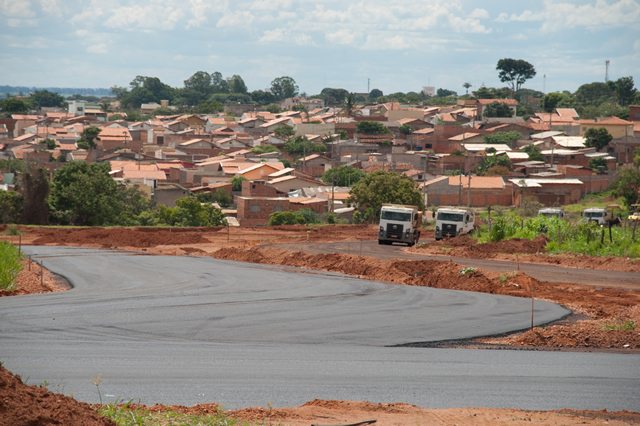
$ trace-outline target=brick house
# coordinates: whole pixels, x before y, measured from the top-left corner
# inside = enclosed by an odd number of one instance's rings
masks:
[[[513,204],[512,185],[508,183],[500,176],[471,176],[471,179],[467,176],[442,176],[420,185],[418,189],[426,194],[428,205],[433,206],[465,206],[469,205],[469,196],[471,203],[471,207],[484,207],[498,205],[505,206],[509,206]]]

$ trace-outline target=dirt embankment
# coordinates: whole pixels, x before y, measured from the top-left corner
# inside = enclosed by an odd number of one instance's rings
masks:
[[[116,426],[115,422],[101,416],[86,403],[77,401],[71,397],[53,393],[41,386],[28,386],[24,384],[19,376],[13,374],[0,365],[0,426],[37,425],[93,426]]]
[[[360,422],[367,420],[376,420],[376,424],[387,425],[431,424],[438,425],[457,424],[461,425],[490,424],[505,425],[538,423],[547,425],[582,424],[593,425],[605,423],[615,426],[633,424],[640,424],[640,414],[626,411],[617,412],[564,410],[548,411],[528,411],[512,409],[459,408],[449,409],[427,409],[404,403],[393,403],[377,404],[368,402],[325,400],[313,400],[298,407],[284,408],[272,408],[252,407],[223,413],[226,417],[255,424],[280,424],[292,426],[307,426],[311,424],[344,424]],[[49,391],[46,387],[25,385],[19,377],[0,366],[0,426],[62,425],[67,426],[116,426],[115,422],[95,412],[101,406],[77,401],[71,397]],[[129,410],[142,410],[152,413],[179,412],[188,415],[216,415],[219,407],[215,402],[188,407],[172,405],[165,406],[157,404],[152,406],[130,403]]]
[[[272,248],[265,249],[255,248],[248,250],[229,248],[220,250],[212,254],[213,258],[262,264],[291,266],[309,269],[343,273],[367,279],[400,284],[480,292],[530,298],[533,292],[535,298],[558,303],[591,319],[575,324],[535,329],[521,335],[503,339],[496,343],[532,346],[598,348],[640,349],[640,332],[632,329],[622,329],[631,321],[640,325],[640,293],[616,289],[596,289],[575,285],[541,282],[520,272],[500,274],[479,269],[466,269],[457,263],[427,260],[419,261],[392,260],[387,262],[367,257],[335,253],[314,255]],[[546,337],[540,338],[541,333]]]
[[[546,243],[550,241],[548,237],[541,235],[532,240],[514,238],[497,242],[477,243],[477,240],[464,235],[455,238],[438,241],[423,243],[408,250],[412,252],[427,255],[434,255],[471,258],[478,259],[488,259],[514,261],[517,253],[520,262],[527,263],[550,264],[576,268],[623,271],[630,272],[640,272],[640,261],[612,256],[602,257],[566,253],[561,255],[547,255]]]
[[[65,280],[49,271],[45,268],[41,268],[38,263],[24,258],[21,262],[24,266],[16,282],[16,289],[11,291],[7,290],[0,290],[0,297],[9,296],[14,296],[28,294],[56,292],[63,291],[71,288]]]

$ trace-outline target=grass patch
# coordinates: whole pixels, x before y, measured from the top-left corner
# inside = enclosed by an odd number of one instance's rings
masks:
[[[114,421],[120,426],[176,426],[180,425],[199,426],[225,426],[238,424],[237,420],[226,417],[220,409],[216,415],[197,415],[185,414],[170,410],[165,412],[153,412],[142,409],[130,407],[131,401],[123,404],[118,401],[111,404],[104,405],[97,409],[97,413]],[[248,424],[244,422],[242,424]]]
[[[606,323],[602,325],[603,329],[610,330],[624,330],[631,331],[635,330],[635,322],[631,320],[627,321],[623,321],[619,319],[616,319],[616,321],[612,323]]]
[[[3,240],[0,244],[0,290],[8,290],[10,291],[15,290],[15,280],[24,266],[19,262],[23,257],[17,247],[10,243]]]
[[[550,254],[565,253],[565,252],[595,256],[605,256],[628,257],[632,259],[640,258],[640,234],[636,235],[636,240],[632,243],[632,228],[612,227],[610,241],[608,228],[602,228],[594,222],[580,221],[573,223],[553,217],[549,218],[542,216],[527,218],[504,216],[496,219],[492,226],[491,232],[483,233],[478,242],[497,242],[507,239],[516,238],[532,240],[538,236],[544,234],[552,240],[545,247]]]

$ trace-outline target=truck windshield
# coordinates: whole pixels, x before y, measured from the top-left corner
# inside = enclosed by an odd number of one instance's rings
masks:
[[[399,221],[406,222],[410,222],[411,220],[411,213],[407,213],[388,211],[382,211],[381,218],[385,220]]]
[[[585,215],[587,217],[603,217],[603,213],[601,212],[586,212]]]
[[[458,222],[462,222],[463,220],[463,214],[451,213],[439,212],[437,216],[437,220],[446,221]]]

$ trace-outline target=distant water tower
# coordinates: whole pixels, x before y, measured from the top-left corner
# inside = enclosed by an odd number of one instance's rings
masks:
[[[609,68],[610,60],[605,60],[606,69],[605,78],[605,83],[609,81]]]

